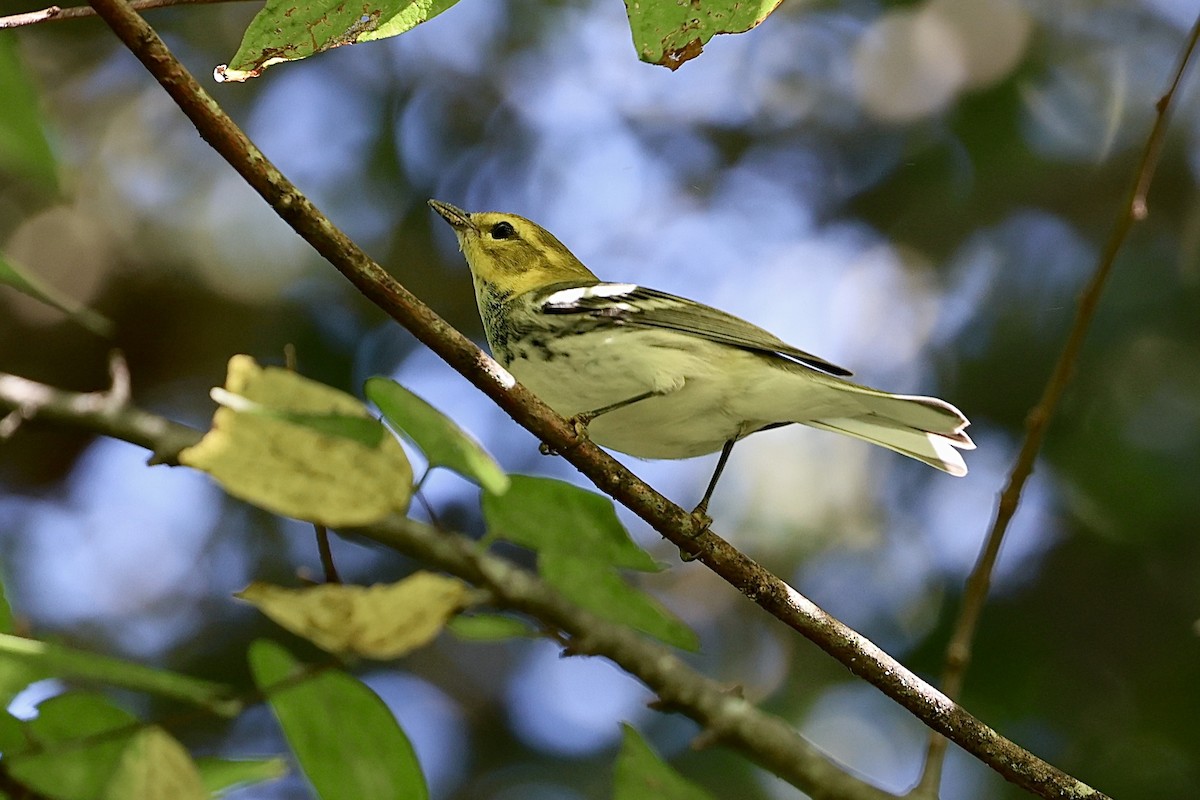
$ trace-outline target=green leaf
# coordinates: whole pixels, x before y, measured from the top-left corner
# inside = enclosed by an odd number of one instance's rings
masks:
[[[6,36],[0,39],[0,97],[4,98],[4,111],[0,116],[0,171],[22,175],[52,192],[58,190],[57,163],[47,140],[33,82],[22,68],[16,49],[16,37]]]
[[[407,31],[454,5],[458,0],[377,0],[354,4],[331,0],[267,0],[266,6],[255,16],[230,64],[218,66],[215,71],[215,80],[240,82],[259,76],[264,69],[277,63],[298,60],[339,46],[390,37]]]
[[[0,284],[9,285],[24,294],[58,309],[80,325],[98,336],[107,338],[112,336],[114,328],[113,323],[102,315],[84,306],[43,281],[31,272],[0,255]]]
[[[343,584],[325,584],[298,589],[290,589],[256,581],[236,596],[249,602],[280,625],[332,653],[379,659],[394,659],[428,644],[442,631],[448,620],[469,604],[469,588],[462,580],[419,570],[399,582],[368,587]]]
[[[491,494],[503,494],[509,489],[510,478],[480,444],[448,417],[421,398],[394,381],[376,376],[367,380],[364,389],[366,395],[380,410],[387,422],[420,449],[432,467],[445,467],[472,481]]]
[[[25,725],[30,741],[29,750],[4,753],[4,762],[13,778],[35,790],[58,800],[98,800],[116,771],[128,742],[138,731],[138,720],[100,695],[82,692],[73,692],[48,699],[38,706],[38,716]]]
[[[208,757],[194,759],[208,794],[219,796],[233,789],[256,783],[275,780],[287,775],[287,762],[281,758],[272,758],[257,760],[233,760]]]
[[[698,649],[698,638],[689,628],[649,596],[627,585],[614,569],[623,568],[654,572],[660,568],[652,558],[629,538],[609,499],[558,480],[517,475],[512,477],[512,486],[503,496],[483,495],[483,511],[489,534],[534,549],[538,554],[539,572],[545,580],[577,604],[611,621],[625,624],[675,646],[691,650]]]
[[[0,710],[0,754],[6,755],[15,751],[24,750],[28,743],[24,730],[24,723],[5,710]]]
[[[615,572],[600,568],[585,555],[553,551],[544,551],[538,554],[538,570],[544,580],[577,605],[605,619],[626,625],[676,647],[691,651],[699,650],[699,638],[688,626],[663,607],[657,600],[629,585]]]
[[[636,731],[630,725],[623,725],[623,741],[616,763],[613,800],[688,800],[713,800],[712,796],[699,787],[685,779],[659,758]]]
[[[260,366],[249,356],[237,355],[230,359],[225,387],[216,394],[226,403],[235,395],[255,407],[250,413],[223,406],[214,415],[213,427],[198,444],[181,451],[180,462],[209,473],[231,494],[273,512],[333,527],[364,525],[406,510],[412,493],[412,469],[400,444],[386,433],[362,403],[350,395],[280,368]],[[364,443],[361,436],[349,435],[343,425],[334,435],[310,423],[318,417],[331,421],[336,417],[356,417],[381,432],[374,445]],[[287,418],[300,417],[302,424]]]
[[[465,640],[476,641],[496,641],[513,638],[537,636],[537,631],[521,618],[497,614],[469,614],[459,616],[450,621],[448,628],[454,635]]]
[[[12,610],[7,598],[6,592],[2,584],[0,584],[0,633],[11,634],[15,632],[15,622]]]
[[[195,764],[184,747],[159,726],[151,726],[138,732],[127,744],[114,773],[105,788],[102,800],[128,800],[133,797],[142,800],[207,800],[208,795]]]
[[[685,62],[699,55],[703,48],[714,35],[724,33],[741,33],[757,27],[783,0],[689,0],[683,3],[672,0],[626,0],[625,3],[636,50],[641,60],[675,70]]]
[[[600,564],[649,572],[660,570],[659,565],[632,541],[617,517],[611,499],[555,479],[514,475],[509,491],[500,496],[485,495],[482,502],[484,516],[490,534],[538,551],[560,551],[585,555]]]
[[[234,716],[241,711],[241,703],[233,698],[233,691],[224,685],[56,644],[0,633],[0,673],[6,664],[19,664],[36,676],[34,680],[46,677],[62,677],[96,681],[193,703],[225,716]]]
[[[301,767],[322,800],[427,800],[429,794],[412,746],[383,701],[360,681],[339,670],[309,671],[280,646],[261,639],[253,643],[248,656],[256,684],[264,692]]]

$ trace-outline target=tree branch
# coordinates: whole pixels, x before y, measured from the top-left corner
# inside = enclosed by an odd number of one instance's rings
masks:
[[[96,16],[96,10],[90,6],[80,6],[62,7],[55,5],[43,9],[0,17],[0,30],[27,26],[41,23],[62,21]],[[128,4],[133,10],[142,11],[172,6],[242,2],[246,0],[133,0]]]
[[[709,530],[703,530],[688,512],[670,502],[593,444],[578,439],[573,429],[465,337],[439,317],[372,260],[313,206],[264,156],[176,60],[150,26],[122,0],[93,0],[92,6],[167,91],[214,149],[307,241],[365,295],[475,385],[515,419],[565,458],[602,490],[617,499],[681,549],[697,556],[703,563],[761,607],[821,647],[857,675],[872,683],[935,730],[949,737],[1011,781],[1043,797],[1102,798],[1101,794],[1005,739],[923,681],[862,636],[838,621]]]
[[[9,413],[0,420],[0,442],[14,434],[22,424],[35,419],[51,421],[95,431],[139,445],[154,452],[152,463],[178,464],[177,457],[180,450],[195,443],[199,436],[194,430],[128,405],[129,393],[129,376],[123,357],[115,350],[110,356],[109,366],[112,383],[108,390],[86,393],[67,392],[17,376],[0,373],[0,409],[9,409]]]
[[[971,659],[974,639],[990,587],[991,577],[1004,537],[1019,505],[1023,488],[1033,469],[1047,430],[1061,398],[1073,375],[1078,357],[1107,280],[1132,227],[1147,216],[1146,197],[1153,179],[1167,131],[1173,100],[1200,38],[1200,20],[1199,16],[1181,52],[1178,65],[1166,91],[1156,104],[1156,117],[1134,175],[1130,189],[1092,276],[1080,295],[1072,326],[1040,399],[1027,415],[1025,437],[1006,486],[999,499],[994,520],[982,549],[965,585],[962,604],[945,656],[941,685],[946,696],[955,701],[959,699]],[[925,768],[913,794],[936,797],[948,741],[936,733],[930,737]]]
[[[371,540],[484,588],[495,606],[525,613],[564,636],[570,654],[605,656],[637,678],[656,694],[664,708],[684,714],[705,728],[706,738],[731,747],[818,800],[895,800],[893,796],[853,776],[794,731],[784,720],[764,712],[715,681],[691,669],[669,649],[628,628],[603,619],[572,604],[534,574],[502,558],[480,551],[476,542],[464,536],[398,516],[371,526],[345,531]],[[201,432],[147,412],[126,402],[112,403],[113,392],[74,393],[0,372],[0,408],[24,409],[27,419],[41,419],[131,442],[152,450],[160,463],[178,464],[179,451],[200,441]]]

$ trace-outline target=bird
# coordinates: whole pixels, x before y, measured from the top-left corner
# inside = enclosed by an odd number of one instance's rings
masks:
[[[846,380],[852,372],[789,344],[760,327],[705,304],[635,284],[602,281],[547,230],[520,215],[496,212],[470,212],[433,198],[428,204],[452,227],[468,264],[487,341],[494,357],[516,379],[597,445],[642,459],[683,459],[721,451],[715,470],[693,515],[707,520],[707,508],[735,443],[753,433],[795,423],[838,433],[892,450],[957,477],[968,473],[961,451],[976,447],[965,430],[970,422],[954,405],[933,397],[893,394]]]

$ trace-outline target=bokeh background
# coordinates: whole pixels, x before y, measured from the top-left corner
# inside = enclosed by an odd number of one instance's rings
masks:
[[[644,283],[729,309],[889,390],[940,395],[967,412],[978,446],[961,481],[852,440],[800,428],[763,433],[740,445],[712,507],[717,531],[922,674],[935,676],[961,590],[1016,452],[1024,415],[1037,398],[1130,180],[1134,164],[1198,6],[1181,0],[790,2],[749,34],[719,37],[676,73],[637,62],[620,2],[468,0],[398,39],[337,50],[239,85],[211,83],[212,67],[228,61],[257,5],[233,4],[158,10],[147,18],[281,170],[405,284],[462,330],[481,337],[465,264],[425,199],[522,214],[543,223],[603,278]],[[997,729],[1116,798],[1184,798],[1200,784],[1200,536],[1200,149],[1197,92],[1185,86],[1150,201],[1151,215],[1129,239],[1002,555],[963,702]],[[212,153],[157,85],[96,19],[0,33],[0,56],[42,107],[54,170],[9,157],[0,166],[0,249],[116,321],[115,339],[104,342],[52,311],[0,287],[0,370],[75,389],[101,388],[111,345],[128,355],[139,404],[203,427],[228,357],[241,351],[275,364],[292,342],[304,373],[358,393],[366,376],[390,373],[469,428],[509,470],[581,479],[345,284]],[[32,634],[248,686],[243,649],[254,636],[287,637],[230,596],[253,578],[287,582],[319,570],[310,531],[227,498],[202,474],[145,465],[146,453],[125,444],[31,424],[0,446],[0,565],[9,599]],[[608,796],[619,720],[633,721],[682,772],[722,798],[788,798],[798,793],[726,751],[689,751],[692,723],[647,710],[648,692],[603,660],[563,659],[550,641],[468,645],[445,636],[424,652],[365,673],[413,738],[437,799],[579,800]],[[643,582],[703,636],[697,666],[791,721],[820,746],[886,789],[905,791],[918,777],[926,732],[903,711],[861,682],[629,518],[631,533],[672,568]],[[259,709],[228,725],[201,718],[171,729],[196,751],[230,755],[280,752],[284,746],[268,712]],[[697,501],[713,458],[630,466],[684,506]],[[989,800],[1022,795],[952,748],[944,797]],[[448,474],[431,478],[426,495],[444,521],[479,532],[478,491]],[[398,578],[414,565],[379,549],[337,541],[340,569],[357,582]],[[243,790],[239,798],[306,798],[301,779]],[[63,687],[40,683],[17,700],[20,713]],[[168,709],[125,697],[131,708],[153,717]],[[0,14],[38,5],[1,1]]]

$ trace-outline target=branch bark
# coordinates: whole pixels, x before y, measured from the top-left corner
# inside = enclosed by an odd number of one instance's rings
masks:
[[[1129,191],[1092,276],[1080,295],[1072,326],[1040,399],[1027,415],[1025,438],[998,503],[993,523],[964,589],[962,605],[945,654],[941,686],[946,696],[956,702],[960,697],[972,656],[973,642],[990,588],[991,576],[1009,525],[1019,505],[1023,488],[1032,472],[1049,426],[1064,392],[1072,377],[1079,354],[1115,261],[1134,224],[1144,219],[1148,212],[1146,200],[1166,135],[1175,96],[1200,38],[1200,21],[1198,17],[1181,51],[1178,64],[1165,93],[1156,104],[1156,118],[1134,173]],[[945,737],[933,734],[928,744],[926,763],[913,795],[936,797],[941,778],[947,744]]]
[[[662,496],[590,442],[578,440],[573,429],[457,331],[443,321],[371,259],[328,220],[258,150],[174,58],[154,31],[122,0],[93,0],[92,6],[177,103],[205,139],[304,238],[364,294],[475,385],[515,419],[563,456],[601,489],[623,503],[669,540],[701,561],[753,601],[829,653],[852,672],[873,684],[938,732],[944,734],[1011,781],[1044,798],[1100,798],[1104,796],[1004,738],[916,676],[861,635],[838,621],[711,531],[701,529],[691,515]]]
[[[761,710],[717,682],[693,670],[667,648],[630,629],[605,620],[573,605],[532,573],[500,557],[480,551],[478,543],[462,535],[397,516],[372,526],[345,531],[374,541],[472,583],[486,591],[495,606],[525,613],[559,635],[570,654],[605,656],[644,683],[657,695],[663,708],[686,715],[705,728],[704,740],[719,742],[736,750],[818,800],[895,800],[894,796],[856,778],[812,745],[783,720]],[[120,439],[148,448],[159,463],[178,464],[179,451],[200,441],[201,432],[145,411],[117,398],[120,392],[75,393],[0,372],[0,408],[19,410],[25,420],[43,420]]]
[[[78,6],[62,7],[55,5],[38,10],[0,17],[0,30],[22,27],[43,23],[87,18],[96,16],[96,10],[90,6]],[[245,0],[132,0],[128,5],[135,10],[142,11],[181,5],[195,5],[231,2],[241,2]]]

